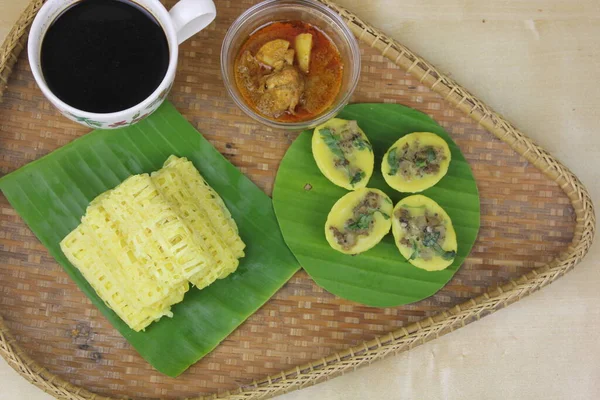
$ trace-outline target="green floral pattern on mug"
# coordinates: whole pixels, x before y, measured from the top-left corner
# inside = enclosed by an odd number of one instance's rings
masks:
[[[145,107],[146,111],[147,110],[151,109],[162,102],[170,91],[172,87],[172,83],[171,85],[162,91],[161,92],[158,97]]]
[[[98,121],[85,117],[79,116],[75,114],[65,111],[64,112],[64,113],[71,117],[71,118],[77,122],[83,123],[92,128],[102,128],[105,124],[102,122]]]
[[[140,121],[148,116],[153,112],[154,112],[160,103],[155,100],[154,102],[154,109],[150,109],[146,108],[147,111],[143,113],[139,111],[134,114],[131,119],[126,119],[118,121],[113,123],[105,122],[98,121],[93,119],[81,116],[75,114],[64,110],[60,110],[64,115],[77,122],[82,123],[93,129],[111,129],[128,126],[136,123]]]

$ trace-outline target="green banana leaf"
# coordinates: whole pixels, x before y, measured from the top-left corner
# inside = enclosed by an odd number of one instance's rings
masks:
[[[436,133],[446,140],[451,150],[452,160],[447,174],[438,184],[422,193],[439,203],[451,217],[457,234],[458,250],[454,263],[444,271],[430,272],[414,267],[405,260],[396,247],[391,232],[373,249],[356,256],[345,255],[332,249],[325,239],[324,227],[327,216],[334,203],[348,191],[334,185],[321,174],[314,160],[311,149],[312,130],[303,132],[289,148],[280,165],[274,186],[273,201],[279,224],[286,242],[302,266],[321,287],[343,298],[367,305],[382,307],[412,303],[433,295],[451,279],[469,253],[477,237],[480,221],[480,207],[478,191],[471,169],[459,149],[442,127],[425,114],[410,108],[395,104],[354,104],[346,107],[338,117],[357,121],[372,143],[375,157],[375,166],[372,178],[367,186],[385,191],[395,203],[407,195],[391,189],[385,182],[381,173],[381,163],[383,155],[392,144],[402,136],[411,132],[424,131]]]
[[[143,121],[133,126],[111,131],[94,131],[46,156],[0,179],[0,188],[12,205],[40,240],[80,288],[141,355],[160,372],[175,377],[212,350],[248,317],[256,311],[299,269],[299,265],[287,247],[280,233],[272,206],[271,199],[231,164],[169,103],[165,103],[160,109]],[[145,332],[134,332],[108,308],[78,271],[67,260],[60,250],[59,243],[65,235],[77,226],[89,202],[97,195],[117,185],[130,175],[157,170],[171,153],[186,157],[192,161],[211,186],[221,195],[237,223],[243,240],[247,243],[246,254],[235,273],[200,291],[192,287],[182,302],[173,307],[174,318],[163,317],[160,321],[149,326]]]

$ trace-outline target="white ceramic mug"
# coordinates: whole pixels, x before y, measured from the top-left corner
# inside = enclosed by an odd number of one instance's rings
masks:
[[[46,97],[63,115],[72,120],[93,128],[112,129],[133,124],[154,112],[164,100],[172,86],[174,80],[178,57],[178,45],[210,24],[216,16],[216,9],[212,0],[181,0],[169,11],[157,0],[130,0],[147,10],[150,14],[154,16],[165,32],[169,48],[169,64],[165,75],[161,83],[151,95],[135,106],[121,111],[108,113],[93,113],[77,109],[67,104],[54,95],[48,87],[42,74],[40,58],[42,41],[48,28],[59,15],[66,9],[81,0],[48,0],[39,11],[33,22],[29,36],[28,49],[29,61],[34,78]]]

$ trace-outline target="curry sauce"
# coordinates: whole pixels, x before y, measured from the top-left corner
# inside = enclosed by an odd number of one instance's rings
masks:
[[[270,119],[281,122],[298,122],[311,119],[327,110],[335,100],[339,92],[343,74],[343,66],[340,54],[334,43],[321,31],[310,24],[300,21],[287,21],[283,22],[275,22],[261,28],[252,34],[242,46],[236,59],[234,68],[236,84],[247,105],[256,112]],[[293,54],[299,55],[295,42],[299,34],[309,34],[313,37],[310,49],[308,71],[303,71]],[[289,42],[289,51],[287,45],[279,50],[282,55],[280,64],[267,65],[261,56],[267,44],[277,44]],[[283,52],[287,51],[284,63]]]

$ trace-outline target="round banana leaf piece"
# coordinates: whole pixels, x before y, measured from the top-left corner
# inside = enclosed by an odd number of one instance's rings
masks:
[[[284,156],[277,175],[273,192],[273,201],[276,215],[285,241],[302,266],[319,286],[340,297],[370,306],[385,307],[403,305],[424,299],[436,293],[451,279],[470,252],[478,233],[480,222],[480,206],[478,190],[471,170],[460,150],[441,126],[425,114],[413,109],[395,104],[354,104],[346,107],[337,117],[356,121],[368,137],[373,147],[376,165],[380,165],[383,156],[389,147],[401,137],[412,132],[432,132],[438,134],[448,143],[453,158],[447,174],[437,185],[422,192],[443,207],[452,219],[457,237],[457,255],[452,265],[441,271],[426,271],[413,266],[400,254],[394,242],[393,236],[389,234],[374,248],[355,256],[343,254],[332,249],[325,238],[324,227],[328,214],[334,203],[349,191],[333,184],[321,174],[312,156],[311,147],[312,130],[300,134]],[[380,169],[376,168],[367,186],[380,189],[388,195],[395,204],[408,195],[395,191],[386,184]]]

